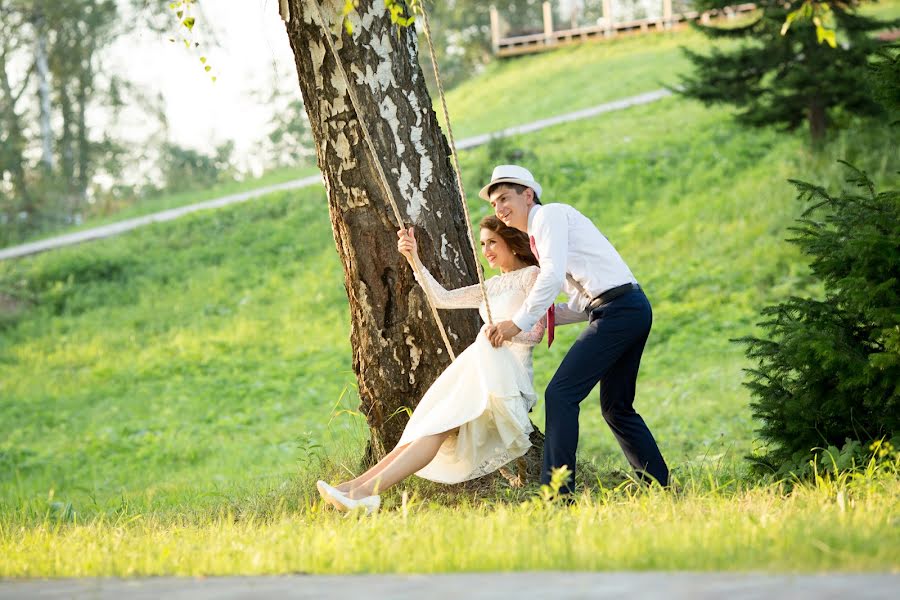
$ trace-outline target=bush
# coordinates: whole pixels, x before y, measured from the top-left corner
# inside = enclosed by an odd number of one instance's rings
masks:
[[[847,164],[852,172],[849,181],[858,188],[834,197],[821,187],[793,180],[801,201],[812,203],[792,230],[798,235],[790,240],[811,258],[811,274],[824,285],[824,300],[795,297],[762,310],[769,339],[751,337],[738,340],[747,344],[747,356],[758,362],[758,368],[748,369],[754,416],[762,422],[759,434],[767,444],[761,463],[776,468],[810,453],[814,447],[843,446],[847,440],[871,441],[899,434],[900,410],[900,190],[877,193],[866,174]]]
[[[126,298],[120,291],[121,284],[136,274],[141,264],[138,258],[101,244],[97,245],[86,245],[63,252],[48,253],[11,265],[0,273],[0,299],[5,295],[11,302],[22,303],[27,306],[41,306],[56,315],[66,313],[76,314],[97,306],[108,304],[113,297],[119,302],[134,301],[133,297]],[[13,325],[22,312],[15,311],[15,315],[9,315],[4,325]]]

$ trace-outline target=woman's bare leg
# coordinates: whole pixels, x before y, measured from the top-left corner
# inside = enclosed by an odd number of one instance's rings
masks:
[[[340,484],[334,487],[340,491],[345,493],[358,486],[362,485],[372,477],[380,473],[398,456],[410,445],[405,443],[403,446],[397,446],[377,463],[372,467],[352,480]]]
[[[451,431],[445,432],[421,438],[409,444],[378,473],[371,476],[363,483],[353,487],[347,495],[350,499],[357,499],[382,492],[428,465],[435,457],[446,438],[450,435]]]

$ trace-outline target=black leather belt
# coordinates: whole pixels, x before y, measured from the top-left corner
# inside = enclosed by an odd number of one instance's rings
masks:
[[[613,300],[622,296],[632,291],[636,291],[641,289],[637,283],[628,283],[607,290],[595,297],[589,304],[588,310],[591,311],[603,305],[607,304]]]

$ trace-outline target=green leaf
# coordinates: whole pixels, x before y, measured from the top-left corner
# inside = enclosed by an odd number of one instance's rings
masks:
[[[822,43],[824,41],[832,48],[836,48],[836,32],[833,30],[825,29],[821,27],[817,27],[816,30],[818,43]]]
[[[781,35],[786,35],[789,28],[792,23],[798,16],[799,10],[792,12],[788,14],[783,25],[781,29]]]
[[[211,66],[207,65],[204,68],[205,71],[208,72],[211,70]]]
[[[193,28],[195,23],[195,18],[191,17],[186,17],[182,22],[182,23],[190,32]]]
[[[183,14],[183,10],[180,10],[176,12],[176,16],[180,19],[182,18]]]
[[[207,62],[207,58],[205,56],[201,56],[200,58],[200,62],[203,64],[205,64]]]

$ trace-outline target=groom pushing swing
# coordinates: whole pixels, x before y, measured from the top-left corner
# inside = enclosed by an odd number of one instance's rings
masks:
[[[545,391],[546,420],[542,483],[549,483],[551,469],[566,465],[573,473],[562,491],[574,492],[575,455],[578,441],[580,403],[599,381],[602,413],[629,462],[641,478],[651,478],[664,486],[668,485],[668,468],[648,427],[633,407],[636,383],[641,357],[652,323],[651,306],[630,270],[615,249],[590,220],[570,205],[557,203],[541,205],[541,187],[527,169],[513,165],[501,165],[494,169],[490,183],[481,190],[480,197],[491,203],[497,217],[507,225],[529,234],[533,251],[540,264],[540,273],[522,307],[512,319],[494,324],[486,332],[493,346],[498,347],[522,331],[529,331],[546,313],[548,344],[552,343],[554,325],[587,321],[588,325],[569,350]],[[553,305],[560,290],[566,290],[568,303]]]

